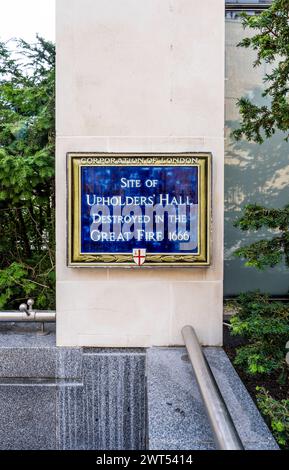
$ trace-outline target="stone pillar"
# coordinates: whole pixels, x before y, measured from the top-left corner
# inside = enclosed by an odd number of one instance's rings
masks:
[[[57,156],[56,160],[57,216],[57,344],[61,346],[144,347],[182,344],[181,327],[187,323],[194,326],[201,341],[206,345],[221,345],[222,339],[223,240],[224,91],[224,0],[57,0],[57,112]],[[66,152],[213,152],[212,216],[212,258],[210,267],[133,269],[115,268],[67,268],[67,219]]]

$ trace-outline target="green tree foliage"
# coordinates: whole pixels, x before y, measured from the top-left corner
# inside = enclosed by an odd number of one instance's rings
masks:
[[[257,292],[241,294],[236,301],[236,314],[231,318],[232,335],[240,335],[247,339],[247,344],[238,348],[235,360],[235,364],[242,366],[248,374],[268,374],[274,371],[280,371],[280,380],[284,379],[287,372],[287,367],[285,359],[285,345],[289,337],[289,306],[281,302],[270,302],[268,296]]]
[[[238,140],[243,138],[261,144],[264,140],[269,138],[278,130],[285,133],[285,140],[288,141],[289,121],[289,0],[274,0],[270,8],[255,16],[243,15],[243,26],[254,31],[253,35],[244,39],[238,46],[256,50],[257,58],[253,65],[257,67],[262,62],[269,64],[271,71],[265,75],[263,96],[265,104],[258,106],[245,97],[241,98],[238,102],[241,119],[240,126],[232,134]],[[280,371],[279,381],[285,383],[288,369],[285,359],[285,346],[289,336],[289,306],[279,302],[270,302],[268,296],[257,293],[248,293],[240,296],[237,301],[237,312],[231,321],[233,334],[241,335],[247,339],[248,343],[238,348],[235,363],[241,366],[250,374],[269,374],[275,371]],[[261,269],[274,266],[284,260],[289,267],[289,204],[281,209],[267,208],[257,205],[248,205],[235,225],[245,231],[266,228],[274,232],[271,239],[263,239],[237,250],[236,255],[247,260],[246,264]],[[279,444],[284,447],[289,444],[289,399],[276,400],[263,388],[258,388],[257,403],[264,416],[266,417]]]
[[[288,268],[289,266],[289,204],[282,209],[268,209],[258,205],[247,205],[244,210],[241,218],[239,218],[235,225],[245,231],[250,230],[258,230],[263,227],[273,230],[277,234],[270,239],[263,239],[235,251],[236,255],[247,260],[245,264],[262,270],[268,267],[273,267],[284,260]]]
[[[258,392],[257,397],[257,402],[260,409],[266,418],[279,445],[287,449],[289,445],[289,399],[276,400],[270,396],[270,394],[262,387],[257,387]]]
[[[31,44],[21,40],[0,44],[0,224],[0,308],[14,308],[24,299],[31,295],[35,298],[38,307],[52,308],[54,304],[55,290],[55,255],[54,217],[55,213],[54,192],[55,114],[55,49],[53,44],[37,36],[35,43]]]
[[[289,102],[288,98],[289,86],[289,24],[288,20],[289,14],[289,4],[288,0],[274,0],[270,8],[264,11],[260,15],[252,16],[243,13],[243,26],[257,32],[251,37],[247,37],[240,42],[239,46],[252,49],[256,51],[257,57],[254,63],[254,67],[258,66],[263,62],[272,65],[272,71],[266,74],[264,78],[265,88],[263,92],[263,97],[269,98],[269,105],[258,106],[253,103],[247,98],[241,98],[238,102],[240,112],[242,120],[240,127],[233,132],[234,137],[237,139],[244,137],[248,140],[252,140],[258,143],[262,143],[264,139],[272,136],[277,129],[287,133],[286,137],[288,140],[289,120]]]
[[[289,0],[274,0],[270,8],[255,16],[243,15],[243,27],[253,30],[255,34],[242,40],[239,44],[240,47],[250,48],[256,51],[257,57],[253,65],[256,67],[263,62],[271,65],[271,71],[265,75],[263,97],[267,99],[267,104],[258,106],[245,97],[241,98],[238,103],[241,119],[240,127],[233,131],[233,136],[238,140],[244,138],[261,144],[265,138],[269,138],[278,130],[285,132],[285,139],[288,140],[289,120]],[[261,240],[248,246],[243,247],[236,251],[236,255],[247,259],[247,265],[263,269],[270,266],[274,266],[284,258],[288,266],[289,264],[289,204],[282,209],[264,208],[260,206],[249,205],[245,207],[242,217],[234,225],[244,230],[257,230],[264,226],[274,230],[274,237],[270,240]]]

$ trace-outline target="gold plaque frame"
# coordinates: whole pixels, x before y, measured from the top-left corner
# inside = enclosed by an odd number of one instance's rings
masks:
[[[81,181],[80,177],[81,167],[88,166],[199,166],[198,176],[199,180],[198,189],[199,193],[198,204],[198,244],[199,250],[197,254],[183,253],[147,253],[142,269],[146,267],[197,267],[210,265],[210,236],[211,214],[211,153],[205,153],[80,153],[68,152],[67,157],[68,203],[68,250],[67,263],[69,267],[122,267],[141,268],[134,263],[132,253],[81,253],[81,210],[80,205],[81,197]]]

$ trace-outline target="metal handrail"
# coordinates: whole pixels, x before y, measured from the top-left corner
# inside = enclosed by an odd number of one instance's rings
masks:
[[[56,311],[46,311],[34,310],[28,316],[26,312],[18,311],[0,311],[0,322],[40,322],[44,323],[49,322],[56,322]]]
[[[43,322],[41,323],[48,322],[56,322],[56,312],[48,310],[46,311],[42,310],[37,310],[33,309],[34,302],[35,301],[31,298],[27,300],[27,304],[23,302],[19,307],[19,311],[0,311],[0,322]]]
[[[192,326],[183,326],[182,333],[190,361],[192,365],[200,391],[211,426],[214,436],[216,445],[219,450],[244,450],[243,446],[234,424],[217,384],[204,356],[195,332]]]

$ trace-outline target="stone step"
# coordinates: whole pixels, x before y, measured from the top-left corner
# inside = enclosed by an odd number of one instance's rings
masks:
[[[0,383],[0,450],[51,450],[61,448],[68,439],[72,448],[79,448],[82,444],[80,440],[81,435],[79,431],[80,417],[78,410],[74,405],[82,395],[83,383],[75,380],[32,378],[1,378]]]
[[[146,424],[145,372],[145,349],[57,348],[55,344],[55,334],[52,330],[49,336],[36,336],[36,332],[25,327],[24,330],[9,328],[5,329],[0,332],[0,450],[9,449],[21,450],[56,449],[64,450],[127,449],[141,449],[145,448]]]
[[[185,348],[152,348],[147,351],[147,384],[148,406],[148,447],[152,450],[211,450],[215,448],[212,432],[207,418],[192,367],[187,356]],[[251,398],[232,365],[226,354],[222,348],[212,347],[204,349],[206,357],[217,382],[245,449],[268,450],[277,450],[278,446]]]
[[[18,377],[27,378],[31,377],[44,378],[81,378],[82,374],[82,352],[81,348],[57,348],[55,341],[55,324],[48,324],[44,327],[50,334],[43,336],[37,333],[36,324],[29,324],[7,325],[3,322],[0,326],[0,378]]]

